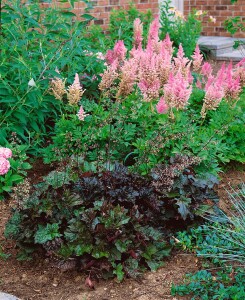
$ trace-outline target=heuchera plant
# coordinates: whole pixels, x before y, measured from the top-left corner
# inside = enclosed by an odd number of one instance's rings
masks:
[[[17,197],[16,206],[10,219],[6,226],[5,236],[16,241],[17,246],[21,249],[20,255],[30,256],[32,252],[42,249],[45,254],[51,258],[59,259],[60,267],[65,268],[74,268],[85,271],[92,277],[101,276],[107,278],[116,275],[120,282],[124,276],[138,276],[142,270],[148,269],[155,270],[162,265],[162,261],[170,252],[168,241],[169,234],[179,226],[184,226],[194,218],[216,209],[217,196],[212,189],[217,179],[200,180],[190,166],[196,163],[196,158],[177,157],[167,166],[163,166],[153,171],[151,179],[128,171],[127,167],[117,164],[111,166],[111,170],[96,173],[88,172],[76,172],[77,178],[74,178],[74,169],[69,171],[53,171],[23,197]]]

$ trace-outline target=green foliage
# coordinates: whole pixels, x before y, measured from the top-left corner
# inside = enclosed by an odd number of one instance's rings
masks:
[[[245,106],[244,98],[245,100],[245,93],[243,92],[237,105],[233,106],[229,109],[229,105],[227,102],[223,101],[219,107],[219,109],[213,112],[210,112],[208,120],[208,124],[204,126],[202,132],[204,139],[208,139],[212,132],[217,134],[216,138],[211,142],[212,146],[210,145],[210,151],[208,155],[212,156],[216,156],[217,162],[224,164],[231,161],[235,161],[243,163],[245,162],[245,133],[244,128],[245,116],[244,112]]]
[[[1,111],[0,126],[0,143],[5,146],[8,136],[14,131],[23,142],[31,145],[30,150],[36,152],[52,126],[54,121],[64,109],[64,105],[49,94],[49,79],[64,76],[68,83],[72,83],[75,73],[88,76],[82,81],[88,93],[92,96],[96,96],[96,83],[90,79],[95,73],[98,74],[103,70],[95,55],[88,56],[86,51],[91,51],[90,44],[81,38],[88,21],[78,22],[74,20],[75,15],[70,11],[64,11],[57,7],[42,8],[37,1],[30,1],[26,4],[19,0],[5,1],[1,13],[1,34],[0,39],[1,45],[0,82],[0,107]]]
[[[178,241],[177,246],[182,249],[194,252],[200,257],[211,258],[213,263],[218,264],[222,264],[222,261],[231,260],[229,259],[236,260],[243,259],[245,252],[245,250],[242,239],[240,243],[240,237],[242,237],[240,230],[238,229],[234,231],[232,226],[227,224],[222,224],[216,223],[212,225],[205,225],[190,229],[189,232],[179,232],[177,236]]]
[[[233,35],[239,31],[245,31],[244,21],[243,20],[241,16],[237,16],[237,17],[228,18],[224,23],[226,30],[229,32]]]
[[[5,260],[11,256],[10,254],[6,254],[3,250],[1,244],[0,246],[0,259]]]
[[[180,221],[181,217],[187,222],[195,216],[201,214],[197,209],[211,197],[212,187],[203,181],[201,187],[197,185],[198,180],[192,175],[183,182],[177,175],[175,188],[170,193],[156,190],[153,180],[128,172],[127,168],[120,165],[114,165],[112,171],[77,173],[78,177],[71,176],[74,170],[63,172],[52,172],[41,182],[35,186],[29,198],[19,203],[6,226],[5,237],[14,239],[21,250],[22,257],[28,251],[34,251],[40,247],[49,255],[57,257],[66,261],[71,258],[75,260],[77,265],[82,265],[82,269],[86,270],[88,266],[93,266],[91,270],[100,273],[106,278],[116,275],[120,282],[125,276],[137,276],[146,268],[154,270],[162,266],[162,259],[170,254],[170,247],[167,241],[167,224],[173,220],[176,226],[178,222],[183,226],[183,220]],[[188,215],[183,215],[179,208],[178,200],[188,196],[189,198],[188,209]],[[213,201],[209,209],[215,205]]]
[[[235,16],[237,17],[232,17],[225,20],[224,25],[225,29],[230,33],[233,35],[240,32],[245,32],[245,29],[244,20],[242,16]],[[235,41],[234,48],[243,47],[244,50],[245,44],[244,40],[239,40]],[[233,4],[237,2],[237,0],[231,0],[232,5]],[[242,53],[242,50],[241,51]]]
[[[110,36],[110,40],[114,43],[110,46],[114,46],[115,41],[119,40],[123,40],[125,44],[125,46],[129,48],[130,50],[132,47],[132,41],[133,23],[136,18],[140,18],[144,26],[144,30],[143,35],[146,38],[148,30],[149,30],[149,26],[153,18],[152,14],[150,10],[147,11],[149,12],[144,13],[137,10],[135,6],[131,5],[128,10],[122,9],[117,10],[113,10],[110,15],[109,28]]]
[[[12,150],[13,157],[8,159],[10,163],[10,170],[6,173],[8,174],[2,175],[0,177],[0,200],[4,200],[12,190],[14,186],[15,186],[21,183],[24,179],[27,174],[26,170],[30,169],[31,165],[27,162],[26,161],[28,158],[26,154],[27,148],[25,145],[19,145],[15,143],[11,143],[10,145],[6,145]]]
[[[217,110],[208,112],[205,122],[200,121],[200,111],[204,95],[202,91],[195,89],[191,97],[188,110],[175,112],[175,121],[169,119],[167,115],[157,113],[150,103],[142,102],[137,93],[132,93],[121,102],[110,100],[104,96],[99,103],[83,99],[82,104],[88,115],[82,123],[74,113],[64,115],[56,125],[52,143],[44,151],[44,158],[46,163],[68,159],[72,157],[76,160],[82,159],[88,170],[94,171],[103,169],[109,164],[117,161],[122,162],[144,175],[148,174],[156,165],[160,164],[176,154],[180,153],[184,155],[200,157],[200,162],[194,168],[200,173],[210,172],[217,174],[220,170],[220,163],[224,164],[232,160],[244,162],[244,143],[245,139],[243,127],[244,119],[243,94],[236,106],[230,109],[230,104],[223,101]]]
[[[173,42],[173,44],[177,49],[181,43],[185,53],[187,57],[191,57],[196,46],[197,42],[202,30],[201,22],[195,14],[195,12],[191,13],[185,19],[176,16],[174,11],[171,10],[172,6],[170,0],[165,0],[162,4],[160,8],[160,20],[161,26],[160,30],[162,39],[169,33],[170,38]]]
[[[187,295],[191,294],[193,299],[243,299],[245,295],[244,285],[245,281],[244,265],[245,261],[245,240],[244,231],[245,225],[244,221],[245,209],[245,189],[243,183],[241,188],[229,192],[229,196],[233,209],[228,218],[225,214],[215,215],[211,215],[209,219],[214,220],[214,223],[209,224],[193,228],[188,232],[182,232],[178,233],[176,241],[178,246],[184,249],[195,252],[199,256],[211,259],[212,263],[219,266],[218,270],[212,268],[212,272],[202,270],[194,274],[188,274],[186,277],[186,282],[182,285],[172,287],[172,295]]]
[[[235,300],[244,299],[245,295],[245,287],[244,289],[245,282],[244,269],[238,268],[234,271],[231,267],[213,274],[205,270],[202,270],[193,275],[194,274],[188,274],[186,277],[186,284],[178,286],[173,286],[171,291],[173,295],[181,295],[179,296],[188,295],[192,295],[192,299],[201,299],[205,300],[214,299],[226,300],[224,299]]]
[[[38,226],[38,229],[35,234],[34,240],[36,244],[43,244],[56,238],[61,236],[59,232],[58,233],[59,228],[59,224],[55,223],[53,224],[47,224],[45,227],[41,225]]]
[[[110,16],[108,29],[109,33],[105,34],[100,26],[93,25],[88,27],[88,30],[85,36],[91,41],[93,42],[94,46],[100,51],[105,52],[114,46],[115,42],[119,40],[123,40],[126,46],[130,49],[132,49],[132,41],[133,23],[136,18],[140,18],[144,25],[144,29],[143,36],[146,37],[148,32],[149,26],[153,18],[152,14],[150,10],[146,13],[138,11],[135,6],[131,4],[128,10],[123,9],[123,8],[111,11]]]

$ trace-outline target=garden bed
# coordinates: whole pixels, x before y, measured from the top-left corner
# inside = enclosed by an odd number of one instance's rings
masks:
[[[205,60],[196,42],[201,30],[201,11],[190,13],[187,19],[170,9],[170,0],[161,9],[161,17],[153,19],[151,14],[142,14],[133,8],[112,13],[110,23],[110,34],[106,35],[99,29],[88,24],[93,17],[86,13],[83,21],[75,21],[73,13],[51,7],[43,10],[35,0],[19,6],[19,1],[10,0],[3,8],[3,39],[10,37],[3,52],[5,66],[0,71],[3,81],[0,86],[1,103],[0,157],[0,291],[10,293],[22,299],[76,300],[137,299],[180,299],[171,295],[191,295],[202,299],[245,298],[243,283],[244,269],[234,268],[221,259],[229,257],[243,263],[245,255],[244,219],[245,207],[242,185],[228,194],[229,187],[244,182],[245,177],[240,164],[244,163],[244,149],[245,59],[234,66]],[[237,170],[226,168],[231,161]],[[217,267],[224,267],[224,274],[219,274]],[[194,276],[184,277],[186,272],[194,272]],[[203,223],[207,218],[216,224]],[[222,180],[218,181],[218,173]]]
[[[61,300],[87,300],[91,299],[95,300],[118,299],[116,300],[133,299],[147,300],[174,299],[179,299],[170,295],[170,288],[173,283],[180,283],[187,272],[195,272],[201,268],[201,262],[192,254],[176,252],[167,260],[165,266],[156,272],[148,272],[140,280],[126,279],[119,285],[116,280],[103,281],[95,282],[95,288],[91,289],[85,285],[86,274],[72,270],[65,271],[58,269],[54,262],[46,258],[36,256],[34,260],[22,262],[16,260],[15,255],[16,255],[15,244],[4,239],[3,234],[4,226],[10,214],[10,206],[6,203],[2,203],[0,210],[1,229],[0,236],[0,242],[3,247],[3,251],[12,255],[6,260],[0,259],[0,290],[6,292],[13,294],[24,300],[40,299]],[[245,181],[245,175],[243,171],[231,170],[222,175],[222,180],[218,188],[218,192],[220,197],[220,207],[226,211],[229,209],[225,189],[229,189],[230,185],[236,185]],[[34,170],[31,177],[37,180]],[[190,299],[183,297],[181,299]]]

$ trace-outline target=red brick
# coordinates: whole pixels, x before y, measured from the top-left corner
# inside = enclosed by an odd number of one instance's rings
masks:
[[[230,0],[184,0],[184,14],[185,16],[194,9],[199,10],[207,11],[207,16],[201,18],[203,25],[203,34],[207,35],[209,34],[216,35],[229,36],[229,32],[228,34],[223,27],[223,23],[228,17],[235,16],[245,16],[245,0],[238,0],[235,4],[231,5]],[[94,23],[100,23],[101,27],[105,30],[107,25],[109,21],[109,12],[113,9],[123,8],[127,10],[129,7],[130,3],[132,3],[141,11],[145,12],[150,9],[151,9],[154,16],[159,14],[158,0],[90,0],[93,5],[94,5],[94,9],[90,13],[99,19]],[[77,1],[73,10],[78,16],[84,13],[85,5],[83,1]],[[65,9],[69,7],[69,3],[61,3],[57,0],[53,0],[53,4],[58,5]],[[208,22],[210,16],[217,18],[217,23],[212,23]],[[47,3],[40,3],[41,7],[45,8],[51,6]],[[245,33],[237,33],[236,36],[239,37],[244,37]]]

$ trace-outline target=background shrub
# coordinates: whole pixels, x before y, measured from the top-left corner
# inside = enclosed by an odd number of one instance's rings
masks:
[[[132,49],[133,40],[132,37],[133,27],[133,23],[136,18],[140,18],[140,19],[144,25],[144,32],[143,34],[146,38],[149,28],[150,24],[153,19],[151,10],[145,13],[139,11],[132,3],[127,10],[123,9],[112,10],[110,13],[108,29],[105,33],[99,25],[92,25],[88,27],[88,31],[85,35],[89,41],[92,41],[95,47],[100,51],[105,52],[109,49],[114,47],[115,41],[123,40],[126,46],[130,49]]]
[[[26,4],[19,0],[5,1],[1,14],[2,21],[1,34],[1,59],[0,108],[2,112],[0,120],[0,144],[5,145],[11,133],[15,132],[22,141],[32,146],[29,150],[36,153],[53,125],[56,119],[65,108],[62,102],[55,100],[53,96],[49,94],[49,82],[51,78],[64,76],[69,84],[73,82],[74,75],[77,71],[81,75],[84,86],[91,97],[97,97],[96,88],[99,80],[92,80],[92,75],[100,73],[103,69],[96,56],[90,54],[91,50],[90,44],[82,38],[82,33],[87,25],[87,21],[77,22],[74,14],[70,11],[64,11],[57,7],[41,8],[38,1],[30,1]]]
[[[173,9],[171,0],[164,0],[164,1],[160,8],[161,38],[165,37],[168,32],[170,38],[173,42],[175,47],[178,48],[181,43],[185,53],[187,57],[191,57],[196,47],[197,41],[200,36],[202,29],[201,22],[195,12],[189,13],[185,20],[181,13],[178,17]]]

